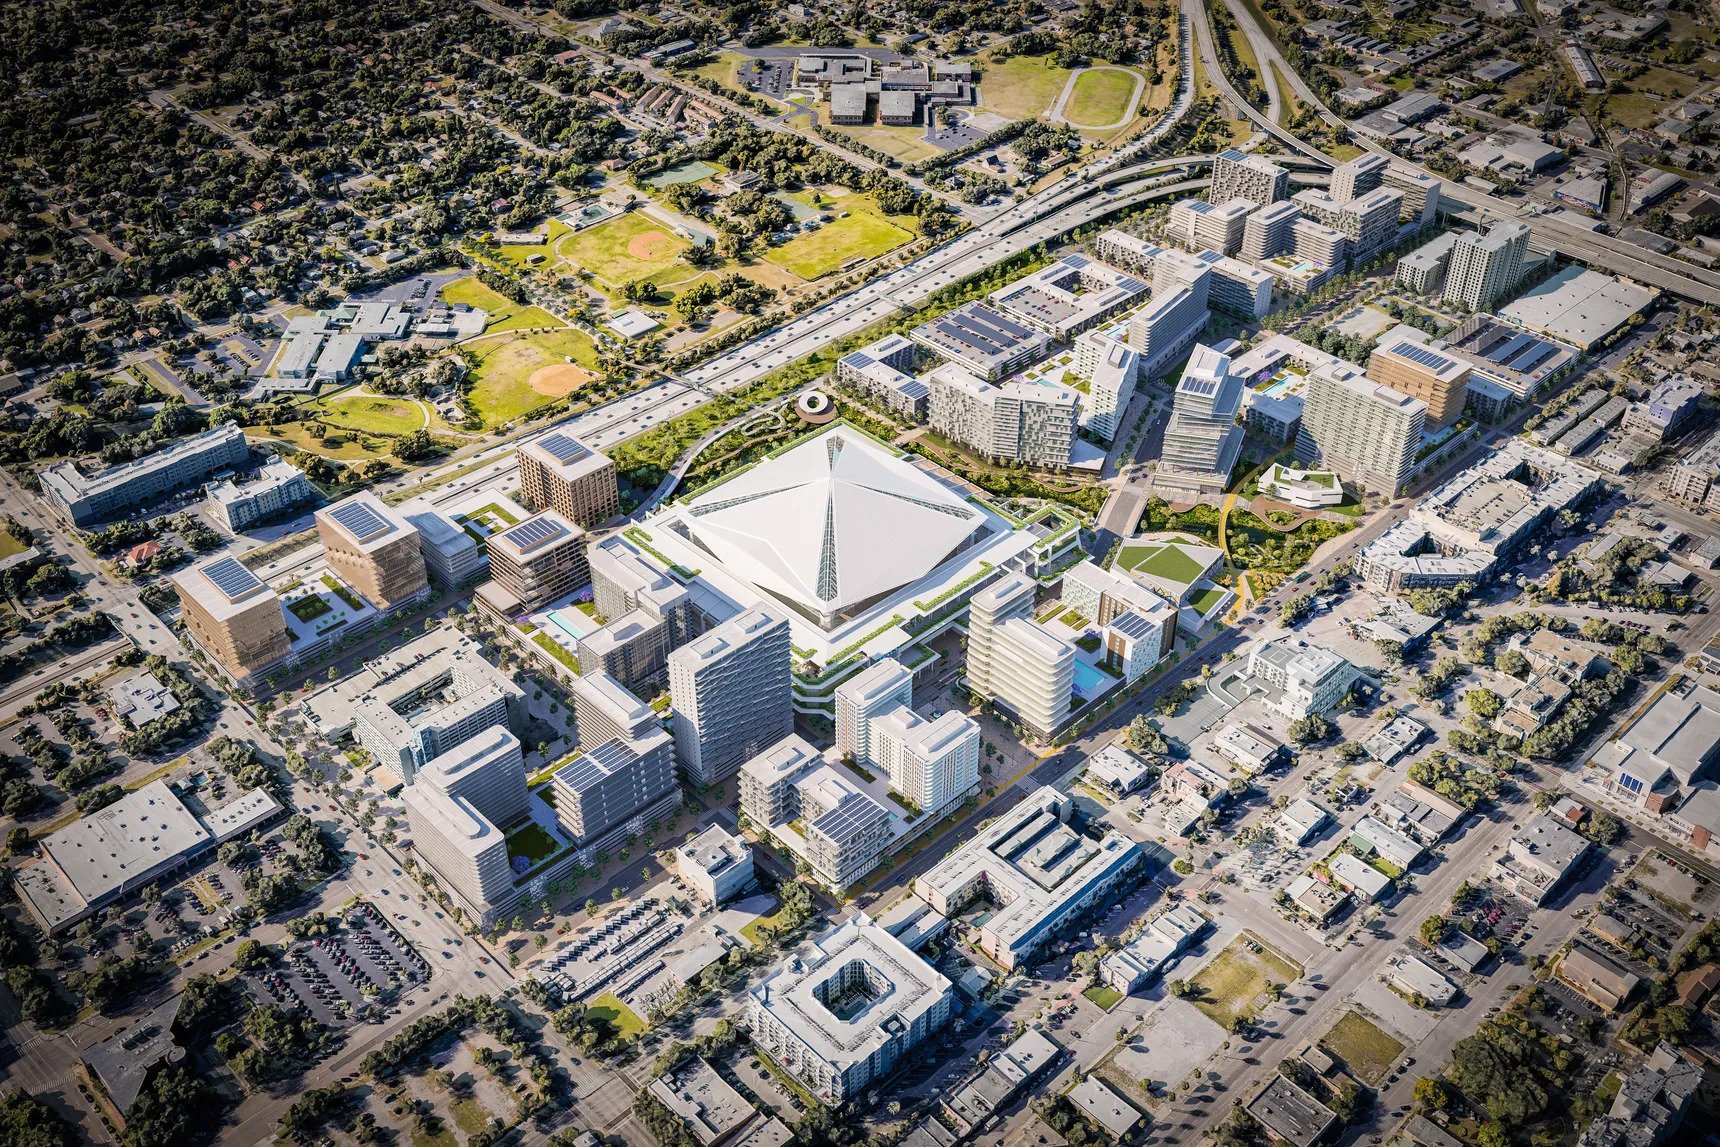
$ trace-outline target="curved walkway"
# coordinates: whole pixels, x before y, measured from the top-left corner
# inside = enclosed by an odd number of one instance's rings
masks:
[[[1078,130],[1097,131],[1110,131],[1126,126],[1134,116],[1146,86],[1145,78],[1138,72],[1132,69],[1114,65],[1096,65],[1075,70],[1068,78],[1060,94],[1047,113],[1047,118],[1055,122],[1062,122]],[[1130,76],[1135,84],[1121,116],[1109,124],[1090,124],[1069,119],[1065,113],[1066,105],[1073,96],[1079,80],[1085,75],[1102,72],[1118,72]]]

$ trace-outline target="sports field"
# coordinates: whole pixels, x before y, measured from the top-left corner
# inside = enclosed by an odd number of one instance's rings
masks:
[[[1135,74],[1116,69],[1107,68],[1085,70],[1075,80],[1073,90],[1063,109],[1064,118],[1076,126],[1108,127],[1128,115],[1137,80]]]
[[[571,328],[494,338],[487,336],[464,346],[472,365],[473,385],[468,397],[488,428],[511,421],[574,392],[595,376],[596,349],[584,332]]]
[[[486,311],[492,323],[500,316],[504,317],[520,310],[520,306],[491,289],[473,275],[448,283],[441,291],[442,300],[452,306],[465,305]]]
[[[403,434],[427,427],[427,417],[423,407],[413,400],[386,396],[337,395],[317,400],[315,407],[328,423],[374,434]]]
[[[588,270],[611,285],[618,286],[643,278],[673,266],[681,252],[688,248],[689,242],[669,232],[668,226],[638,210],[601,223],[584,231],[566,236],[555,245],[555,254],[574,266]]]
[[[861,211],[850,211],[846,218],[838,218],[812,232],[803,234],[767,252],[763,259],[809,281],[835,271],[854,260],[876,257],[909,242],[913,237],[911,233],[879,216]]]
[[[1012,120],[1037,117],[1046,111],[1063,89],[1072,70],[1052,65],[1046,56],[1018,56],[1002,61],[985,60],[980,78],[980,101],[983,108]]]

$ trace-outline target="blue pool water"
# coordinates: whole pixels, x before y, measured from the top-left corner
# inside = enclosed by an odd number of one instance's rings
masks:
[[[1078,660],[1074,666],[1074,687],[1085,697],[1091,698],[1103,691],[1114,679],[1096,667]]]
[[[594,631],[597,627],[594,621],[587,615],[580,611],[572,609],[559,609],[551,611],[546,618],[570,638],[575,640]]]

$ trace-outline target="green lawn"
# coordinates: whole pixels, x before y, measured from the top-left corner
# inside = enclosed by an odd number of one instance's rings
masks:
[[[1191,982],[1201,993],[1194,1002],[1199,1009],[1216,1023],[1228,1030],[1234,1021],[1252,1017],[1263,994],[1274,983],[1288,983],[1300,977],[1301,971],[1287,959],[1261,943],[1257,937],[1245,932],[1197,974]],[[1258,952],[1249,950],[1250,941],[1260,948]]]
[[[562,240],[556,247],[556,253],[576,267],[585,269],[613,285],[619,286],[650,275],[674,265],[678,256],[691,245],[670,231],[667,225],[638,210],[604,222]]]
[[[1187,585],[1200,577],[1204,571],[1201,564],[1177,547],[1160,543],[1122,546],[1116,563],[1126,569]]]
[[[562,321],[552,314],[536,306],[526,306],[499,320],[493,321],[486,326],[486,333],[495,334],[513,330],[563,326]]]
[[[450,1108],[453,1123],[469,1137],[489,1127],[491,1115],[474,1097],[452,1101]]]
[[[1084,990],[1083,995],[1102,1009],[1108,1012],[1119,1002],[1124,998],[1123,994],[1106,985],[1098,984]]]
[[[762,947],[766,946],[766,941],[760,934],[760,929],[766,927],[775,927],[779,925],[782,917],[782,910],[780,905],[777,910],[770,914],[758,917],[741,928],[741,935],[755,946]]]
[[[597,1018],[608,1019],[624,1037],[632,1037],[643,1033],[647,1029],[644,1021],[613,993],[604,992],[590,1000],[587,1006],[587,1012]]]
[[[552,220],[548,223],[545,242],[540,244],[501,245],[496,248],[497,256],[502,260],[516,267],[532,266],[531,259],[535,254],[545,256],[545,261],[553,257],[554,246],[558,240],[570,232],[571,228],[557,220]]]
[[[417,402],[401,398],[355,395],[337,395],[319,400],[315,405],[329,423],[359,431],[376,434],[404,434],[426,427],[426,414]]]
[[[1349,1011],[1318,1042],[1331,1054],[1342,1061],[1348,1070],[1369,1085],[1375,1084],[1386,1075],[1404,1049],[1404,1045],[1356,1011]]]
[[[813,232],[803,234],[765,253],[764,260],[809,281],[837,271],[851,261],[869,259],[888,252],[910,241],[913,234],[881,217],[862,211],[850,211],[846,218],[836,219]]]
[[[467,305],[487,312],[492,323],[521,309],[518,305],[487,286],[474,276],[456,280],[446,285],[441,292],[442,301],[450,305]]]
[[[296,599],[289,603],[287,607],[300,621],[308,622],[332,611],[332,607],[317,594]]]
[[[533,642],[550,654],[550,656],[576,674],[580,673],[580,663],[575,655],[556,642],[547,634],[540,632],[532,636]]]
[[[0,559],[10,557],[22,552],[26,547],[9,533],[0,529]]]
[[[1063,110],[1064,117],[1076,126],[1108,127],[1128,114],[1137,79],[1134,74],[1118,70],[1087,70],[1076,78],[1074,89]]]
[[[1217,586],[1192,594],[1189,600],[1190,605],[1200,614],[1205,615],[1223,598],[1225,591]]]
[[[1017,56],[1004,61],[985,60],[980,81],[980,95],[983,108],[1012,120],[1037,117],[1045,112],[1061,91],[1071,73],[1070,69],[1054,66],[1046,56]]]
[[[507,837],[506,842],[510,857],[525,857],[535,865],[555,853],[559,846],[553,837],[537,823],[532,822],[523,826]]]

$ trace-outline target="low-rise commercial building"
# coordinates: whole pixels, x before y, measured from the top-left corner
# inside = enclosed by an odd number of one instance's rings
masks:
[[[1506,853],[1494,861],[1495,877],[1519,895],[1537,906],[1547,903],[1588,855],[1590,844],[1581,834],[1547,813],[1539,813],[1511,838]]]
[[[1266,706],[1291,721],[1328,712],[1342,702],[1360,676],[1360,671],[1343,658],[1324,648],[1295,637],[1286,637],[1275,641],[1258,643],[1252,647],[1247,664],[1247,680]]]
[[[750,847],[745,840],[730,833],[720,825],[712,824],[674,851],[676,870],[707,906],[718,907],[744,894],[754,883],[754,858]]]
[[[952,916],[978,900],[989,901],[995,908],[977,929],[977,944],[985,954],[1008,970],[1037,961],[1057,934],[1074,925],[1081,915],[1118,894],[1138,874],[1145,857],[1138,845],[1113,829],[1097,841],[1083,834],[1073,823],[1076,811],[1074,799],[1046,786],[1014,807],[927,873],[915,879],[914,889],[935,911]]]

